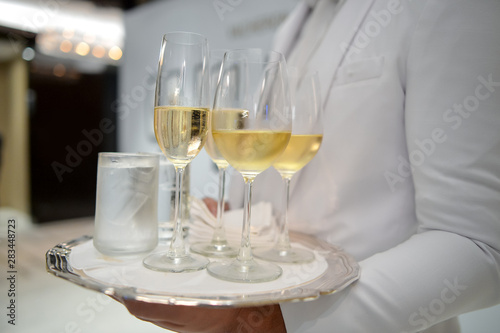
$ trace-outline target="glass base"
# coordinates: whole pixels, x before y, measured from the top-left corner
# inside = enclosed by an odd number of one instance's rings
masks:
[[[195,253],[210,257],[229,258],[236,257],[239,251],[238,247],[231,246],[227,243],[218,244],[214,242],[198,242],[200,243],[195,243],[191,245],[190,250]]]
[[[312,262],[315,258],[314,253],[308,250],[294,248],[290,248],[283,250],[276,248],[265,248],[263,249],[254,249],[253,252],[256,257],[261,259],[275,262],[296,264]]]
[[[187,255],[180,257],[171,257],[166,253],[156,253],[148,256],[143,260],[143,264],[146,268],[157,271],[178,273],[185,272],[191,272],[200,270],[205,269],[209,262],[207,258],[195,255]]]
[[[167,222],[159,222],[158,232],[159,244],[165,244],[169,245],[171,241],[174,231],[174,223],[171,221]],[[183,230],[182,237],[185,239],[188,235],[189,230],[189,226],[183,226],[182,229]]]
[[[233,282],[252,283],[256,283],[272,281],[278,279],[282,273],[282,269],[278,265],[271,263],[261,263],[254,260],[242,261],[237,259],[230,262],[212,262],[206,267],[209,274],[219,279]]]

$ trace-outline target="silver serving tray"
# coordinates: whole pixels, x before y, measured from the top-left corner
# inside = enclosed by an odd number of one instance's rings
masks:
[[[335,246],[303,234],[291,233],[290,237],[292,241],[312,249],[327,262],[327,267],[324,272],[312,280],[298,283],[290,287],[270,291],[249,293],[245,291],[245,284],[241,284],[241,293],[226,295],[180,294],[175,292],[159,292],[147,290],[132,286],[122,286],[97,280],[85,273],[83,269],[76,269],[71,266],[71,253],[73,248],[86,242],[91,241],[92,237],[86,236],[59,244],[48,250],[46,254],[46,268],[49,273],[83,287],[100,292],[118,299],[133,299],[145,302],[177,305],[235,307],[266,305],[287,302],[305,301],[317,299],[322,295],[332,294],[345,288],[357,280],[360,275],[360,268],[357,262],[351,256]]]

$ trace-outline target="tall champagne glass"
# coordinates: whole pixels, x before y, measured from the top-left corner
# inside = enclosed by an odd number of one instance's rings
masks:
[[[174,223],[174,230],[169,249],[166,253],[151,254],[142,261],[145,267],[153,270],[171,272],[186,272],[199,270],[205,268],[209,261],[204,257],[190,254],[187,250],[183,238],[181,201],[184,173],[185,168],[198,154],[203,147],[208,133],[210,102],[208,62],[208,42],[204,36],[187,32],[172,32],[164,35],[162,40],[155,94],[154,123],[154,128],[157,141],[163,153],[174,165],[176,172],[176,189]]]
[[[226,52],[222,65],[220,77],[215,96],[212,118],[212,134],[218,149],[229,164],[242,174],[245,182],[244,211],[241,245],[237,258],[231,261],[211,262],[207,268],[208,272],[214,277],[230,281],[251,283],[275,280],[282,274],[282,268],[273,263],[255,261],[252,255],[250,238],[252,184],[257,175],[269,167],[285,150],[291,135],[291,113],[285,61],[283,55],[277,52],[257,49],[233,50]]]
[[[283,213],[279,221],[279,235],[274,247],[267,249],[255,249],[255,256],[262,259],[278,262],[289,263],[300,263],[309,262],[315,259],[313,252],[305,249],[293,248],[290,243],[288,228],[288,215],[290,184],[292,177],[301,169],[313,159],[320,147],[323,136],[323,129],[321,100],[319,96],[319,85],[317,72],[303,76],[299,74],[298,69],[289,67],[289,77],[291,96],[293,129],[290,141],[284,153],[273,163],[273,167],[279,172],[285,184],[285,204]]]
[[[190,248],[192,252],[212,257],[235,257],[238,252],[238,248],[229,244],[227,240],[225,229],[223,222],[225,187],[226,170],[229,165],[218,149],[213,139],[210,129],[206,143],[204,147],[209,156],[216,165],[218,169],[219,179],[219,185],[217,211],[217,219],[211,241],[207,242],[200,242],[192,244]],[[211,96],[214,96],[220,72],[222,61],[226,50],[220,49],[210,50],[209,65],[210,63],[210,82]]]

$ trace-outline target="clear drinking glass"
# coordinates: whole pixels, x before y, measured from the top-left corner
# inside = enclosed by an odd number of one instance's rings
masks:
[[[93,242],[97,250],[105,255],[116,256],[135,255],[151,251],[156,247],[158,240],[158,230],[157,207],[159,158],[156,154],[134,153],[98,153],[98,166],[95,219]]]
[[[219,176],[219,185],[216,226],[215,226],[211,241],[205,242],[200,242],[192,244],[190,248],[192,252],[198,253],[206,256],[217,257],[235,257],[238,252],[238,247],[233,246],[228,243],[224,226],[223,221],[225,186],[226,170],[229,165],[218,149],[213,139],[210,129],[204,148],[212,160],[217,165]],[[210,50],[210,84],[212,95],[214,97],[220,72],[222,61],[226,50],[220,49]]]
[[[183,236],[182,222],[183,218],[181,209],[183,180],[185,167],[197,156],[205,143],[208,132],[211,98],[209,88],[208,57],[208,40],[203,36],[198,34],[186,32],[172,32],[164,35],[162,40],[155,94],[154,123],[155,136],[162,151],[165,155],[174,165],[176,172],[176,187],[174,229],[169,249],[166,253],[159,253],[150,255],[143,260],[144,266],[152,270],[172,272],[184,272],[200,270],[206,267],[208,260],[204,257],[190,254],[186,248]]]
[[[215,97],[212,118],[212,132],[214,140],[219,150],[228,163],[242,174],[245,184],[243,224],[241,245],[237,258],[231,261],[211,262],[207,268],[208,272],[214,277],[231,281],[248,283],[270,281],[278,278],[282,273],[281,267],[272,263],[257,261],[253,259],[250,240],[251,204],[252,184],[257,175],[269,167],[285,149],[291,136],[291,113],[285,61],[283,55],[277,52],[257,49],[231,50],[225,53]]]
[[[317,72],[306,75],[300,75],[298,69],[288,67],[292,106],[292,116],[293,128],[290,141],[284,153],[273,163],[273,167],[280,173],[285,184],[285,207],[280,219],[279,235],[276,244],[271,249],[254,249],[255,257],[267,260],[286,263],[302,263],[314,260],[314,253],[308,250],[291,247],[288,229],[288,215],[290,184],[292,177],[314,158],[321,145],[323,134],[323,126],[321,100],[319,94],[319,84]]]

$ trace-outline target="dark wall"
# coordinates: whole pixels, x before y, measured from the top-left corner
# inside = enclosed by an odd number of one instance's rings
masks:
[[[115,115],[112,110],[112,104],[116,99],[116,70],[108,69],[105,73],[97,75],[66,74],[66,77],[61,77],[32,73],[30,77],[31,114],[30,121],[31,176],[32,214],[36,222],[43,222],[94,215],[97,166],[97,155],[99,151],[116,151],[116,138]]]

